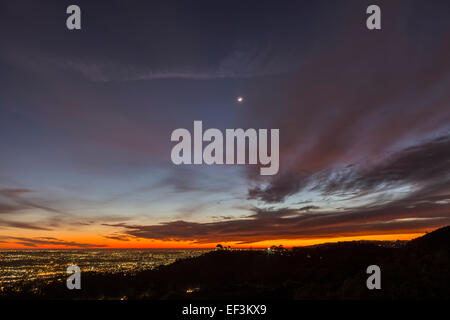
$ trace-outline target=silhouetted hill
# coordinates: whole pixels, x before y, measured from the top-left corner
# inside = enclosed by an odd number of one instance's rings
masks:
[[[198,299],[366,299],[450,299],[449,250],[450,227],[446,227],[406,243],[397,242],[361,241],[345,242],[309,247],[303,247],[271,254],[266,251],[214,251],[195,258],[180,260],[170,265],[131,276],[115,274],[82,273],[82,290],[67,290],[64,283],[56,282],[40,287],[30,286],[27,293],[9,293],[9,297],[21,298],[54,299]],[[374,264],[381,268],[382,290],[368,290],[366,286],[367,267]]]
[[[445,249],[449,247],[450,239],[450,225],[445,227],[441,228],[434,231],[416,239],[412,240],[408,243],[408,246],[418,249],[435,250]]]

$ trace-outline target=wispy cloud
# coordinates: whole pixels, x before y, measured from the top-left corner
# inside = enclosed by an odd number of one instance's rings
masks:
[[[23,229],[34,230],[49,231],[53,229],[46,227],[48,226],[43,226],[38,223],[31,223],[19,221],[12,221],[8,220],[0,219],[0,226],[6,227]]]
[[[36,247],[40,245],[47,245],[60,247],[61,246],[65,247],[82,248],[95,248],[106,247],[104,245],[81,243],[73,241],[68,241],[59,239],[52,237],[14,237],[8,236],[10,237],[1,237],[1,239],[6,240],[10,243],[23,245],[27,247]]]
[[[27,189],[0,189],[0,201],[2,198],[7,200],[12,204],[0,204],[0,213],[9,213],[16,212],[20,210],[31,209],[38,209],[57,214],[66,214],[64,211],[54,208],[45,204],[46,200],[31,198],[27,198],[26,195],[35,193],[38,191]]]
[[[389,190],[403,186],[413,185],[415,190],[426,189],[430,186],[444,184],[449,181],[450,155],[450,136],[443,136],[403,149],[375,161],[367,162],[346,167],[342,169],[328,169],[309,175],[296,173],[295,168],[290,168],[288,172],[276,178],[264,187],[255,187],[248,190],[248,199],[258,199],[268,203],[282,202],[286,197],[300,192],[306,189],[320,192],[324,196],[335,195],[352,194],[354,198],[372,193]]]

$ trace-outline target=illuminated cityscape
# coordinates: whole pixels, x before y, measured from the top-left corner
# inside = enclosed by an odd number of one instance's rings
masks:
[[[9,287],[19,291],[22,285],[36,280],[57,279],[66,278],[67,274],[66,270],[68,266],[73,265],[79,266],[82,272],[117,273],[132,274],[175,262],[176,260],[198,256],[209,251],[208,249],[125,249],[91,250],[87,249],[79,250],[0,250],[0,292]]]

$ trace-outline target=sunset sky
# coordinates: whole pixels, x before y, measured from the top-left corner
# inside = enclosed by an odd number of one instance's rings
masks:
[[[374,1],[239,1],[235,0],[207,1],[0,1],[0,248],[78,248],[211,247],[219,243],[245,247],[264,247],[273,244],[290,246],[356,239],[379,240],[410,239],[450,223],[450,1],[433,0],[433,6],[425,1],[376,1],[382,10],[382,30],[371,31],[366,28],[366,8]],[[203,121],[204,128],[280,128],[280,170],[276,176],[260,176],[258,165],[174,165],[170,158],[172,130],[185,127],[192,132],[194,119]],[[66,7],[78,3],[82,12],[82,30],[69,32],[66,27]]]

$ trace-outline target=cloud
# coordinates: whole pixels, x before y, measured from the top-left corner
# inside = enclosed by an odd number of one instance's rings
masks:
[[[302,239],[343,236],[370,235],[423,232],[430,229],[450,224],[450,194],[438,196],[425,196],[421,198],[415,197],[394,201],[387,204],[359,207],[353,209],[311,213],[301,209],[289,208],[253,208],[253,213],[245,218],[206,223],[190,222],[181,220],[152,225],[140,225],[120,224],[108,225],[122,229],[123,233],[134,237],[170,241],[178,240],[208,243],[222,241],[243,241],[247,243],[273,239]]]
[[[55,238],[51,237],[16,237],[9,236],[5,237],[2,237],[2,239],[6,240],[10,243],[20,244],[29,247],[36,247],[40,245],[49,245],[69,247],[78,248],[95,248],[106,247],[106,245],[100,245],[81,243],[73,241],[68,241]]]
[[[270,182],[265,188],[257,187],[248,189],[248,199],[257,199],[268,203],[281,202],[288,196],[295,194],[304,190],[317,191],[326,196],[337,194],[352,194],[354,198],[376,192],[388,190],[404,186],[412,186],[416,189],[426,188],[430,185],[440,184],[449,181],[450,155],[450,135],[438,137],[398,151],[375,161],[367,161],[361,164],[347,166],[343,169],[323,170],[315,174],[305,175],[300,176],[294,172],[284,174]]]
[[[305,206],[298,209],[298,211],[308,211],[320,209],[320,207],[312,205],[308,205],[310,206]]]
[[[7,200],[13,200],[18,198],[16,197],[19,197],[23,194],[29,193],[34,191],[27,189],[0,189],[0,200],[7,201],[7,203],[3,202],[4,203],[0,203],[0,214],[7,214],[16,212],[21,210],[25,208],[23,205],[14,201],[12,202]]]
[[[110,239],[120,241],[130,241],[133,237],[128,236],[130,235],[113,234],[111,235],[102,236],[105,237],[103,238]]]
[[[27,189],[13,188],[9,189],[7,188],[5,189],[0,189],[0,195],[12,197],[18,196],[24,194],[36,192],[33,190]]]
[[[0,203],[0,214],[7,214],[12,213],[21,209],[21,208],[15,205],[3,204],[5,203]]]
[[[311,23],[311,19],[303,19],[306,15],[305,5],[293,3],[275,6],[269,3],[258,5],[258,15],[254,15],[254,4],[244,5],[236,0],[212,4],[207,1],[199,1],[196,5],[176,4],[160,4],[156,10],[152,4],[129,0],[126,7],[119,3],[112,4],[107,17],[100,28],[92,25],[82,39],[67,39],[66,35],[47,26],[34,23],[35,29],[25,33],[18,28],[18,22],[13,17],[19,14],[26,15],[31,23],[36,19],[31,13],[38,8],[31,4],[27,7],[15,6],[6,6],[2,12],[2,20],[15,30],[15,37],[4,35],[2,39],[5,48],[2,52],[3,56],[13,56],[22,55],[24,61],[32,60],[34,67],[28,62],[27,67],[34,70],[41,69],[44,73],[61,72],[69,72],[95,82],[117,82],[147,80],[176,79],[202,80],[213,79],[246,78],[290,72],[301,63],[299,57],[312,41],[308,36],[297,42],[299,33],[292,30],[292,23],[300,21],[306,29]],[[43,12],[42,19],[53,21],[56,7],[49,4],[43,4],[38,7]],[[83,9],[92,14],[103,12],[104,8],[94,3],[84,3]],[[27,40],[27,50],[23,50],[23,42],[17,43],[16,36]],[[104,29],[115,34],[114,39],[105,37]],[[239,25],[239,32],[230,31],[229,25]],[[131,21],[140,21],[139,27],[132,23],[126,23],[127,19]],[[36,34],[41,35],[40,41],[36,44],[35,39]],[[266,23],[278,18],[278,23]],[[128,47],[139,48],[132,51],[125,49]],[[178,14],[177,19],[173,15],[174,9]],[[123,22],[119,24],[110,22],[119,20]],[[197,21],[188,25],[184,21]],[[134,13],[130,17],[123,12]],[[145,16],[140,16],[139,12],[146,12]],[[63,45],[55,46],[55,41]],[[314,8],[315,4],[307,5]],[[106,57],[103,52],[109,53]]]
[[[40,199],[30,199],[25,197],[25,195],[35,193],[38,191],[27,189],[10,189],[6,188],[4,189],[0,189],[0,199],[6,199],[10,204],[4,204],[0,203],[0,213],[10,213],[17,212],[22,210],[31,209],[38,209],[46,211],[51,213],[58,214],[67,214],[65,212],[47,205],[45,204],[47,201]]]
[[[387,160],[386,156],[412,145],[417,145],[436,136],[448,136],[450,120],[449,101],[450,70],[446,61],[450,51],[450,44],[439,36],[429,41],[410,42],[404,25],[416,20],[423,8],[419,3],[414,2],[409,13],[389,26],[390,32],[380,37],[367,37],[363,29],[340,25],[334,42],[316,46],[295,75],[273,81],[270,90],[256,83],[249,87],[249,96],[256,97],[246,103],[245,122],[263,127],[280,129],[280,174],[261,183],[251,172],[248,176],[251,186],[248,191],[248,198],[270,203],[283,202],[288,197],[315,185],[329,184],[329,192],[334,189],[339,192],[340,184],[334,175],[339,175],[349,184],[346,189],[352,189],[351,182],[356,182],[362,186],[371,179],[373,186],[383,184],[375,178],[376,170],[383,170],[382,165],[375,166],[380,158],[391,162],[385,164],[393,167],[392,159]],[[435,140],[435,146],[427,146],[442,166],[448,149],[448,142]],[[440,170],[419,151],[407,150],[419,163],[413,164],[418,171],[425,171],[429,163],[435,170]],[[423,34],[439,32],[439,27],[421,21],[420,29]],[[355,181],[341,168],[357,164],[361,169],[348,167],[350,174],[363,175],[360,181]],[[419,174],[413,173],[410,179],[401,171],[398,183],[420,179]],[[396,179],[393,174],[383,173],[383,179],[393,185]],[[392,13],[402,11],[401,6],[393,3],[387,6]],[[362,172],[364,165],[374,168],[371,174]],[[398,159],[397,164],[407,170],[407,166]],[[446,23],[444,16],[439,15],[440,22]],[[337,185],[333,187],[330,183],[334,181]]]
[[[351,170],[347,170],[333,178],[327,178],[317,182],[316,188],[321,190],[326,194],[356,191],[360,193],[368,193],[382,188],[387,190],[396,187],[410,184],[420,188],[450,180],[450,136],[444,136],[413,146],[407,148],[389,156],[372,166],[363,166]]]
[[[48,231],[52,229],[49,229],[49,228],[25,222],[14,221],[10,221],[2,219],[0,219],[0,226],[8,227],[25,229],[34,230],[39,230]]]
[[[274,203],[283,201],[286,196],[292,195],[296,193],[306,186],[309,182],[310,174],[302,172],[283,172],[269,183],[268,186],[264,187],[257,186],[249,189],[248,192],[247,199],[251,200],[256,199],[269,203]]]

